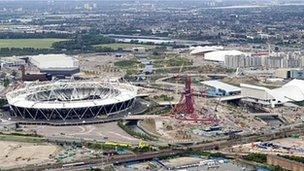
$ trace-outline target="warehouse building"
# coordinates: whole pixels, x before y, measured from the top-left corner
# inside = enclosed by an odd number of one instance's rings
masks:
[[[49,54],[47,55],[38,55],[29,57],[29,62],[40,70],[41,73],[45,73],[53,76],[62,77],[68,77],[73,75],[74,74],[79,73],[80,69],[79,68],[78,60],[71,56],[69,56],[62,54]]]

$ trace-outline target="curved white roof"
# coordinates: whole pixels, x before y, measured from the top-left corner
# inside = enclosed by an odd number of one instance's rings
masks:
[[[113,104],[130,100],[136,97],[138,91],[134,87],[128,84],[119,83],[119,85],[115,84],[109,85],[111,84],[102,84],[98,82],[68,82],[70,83],[62,82],[55,82],[55,83],[33,86],[24,88],[11,92],[6,95],[9,104],[15,106],[25,108],[51,109],[62,108],[68,109],[69,108],[81,108],[88,107],[101,106]],[[113,95],[111,95],[106,98],[102,99],[98,99],[67,101],[39,101],[29,100],[29,96],[39,92],[41,92],[53,89],[76,88],[86,87],[90,87],[90,88],[94,87],[98,88],[99,87],[105,87],[115,89],[120,93]]]
[[[195,55],[205,53],[214,51],[218,50],[222,50],[224,48],[221,46],[202,46],[204,47],[200,46],[196,46],[198,47],[192,47],[190,48],[191,52],[190,53],[191,55]]]
[[[242,55],[246,55],[246,53],[236,50],[225,50],[221,51],[217,51],[209,52],[204,55],[204,59],[207,60],[221,62],[225,62],[225,56],[233,56]]]
[[[303,80],[299,80],[295,79],[291,81],[284,85],[280,88],[275,89],[271,90],[270,91],[271,94],[278,99],[279,99],[284,102],[293,101],[303,101],[304,99],[304,82]]]
[[[274,89],[270,89],[263,87],[253,85],[241,84],[242,89],[243,88],[248,88],[253,90],[252,92],[242,91],[243,96],[250,96],[254,97],[258,99],[265,99],[263,100],[275,99],[276,101],[280,101],[280,103],[285,103],[291,101],[304,101],[304,81],[295,79],[286,84],[279,88]],[[263,92],[265,93],[260,93]]]

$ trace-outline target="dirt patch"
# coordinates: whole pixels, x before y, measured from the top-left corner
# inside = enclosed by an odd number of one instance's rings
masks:
[[[4,141],[0,141],[0,169],[6,169],[15,167],[19,167],[32,164],[40,164],[51,163],[55,162],[54,156],[60,151],[59,147],[58,147],[54,145],[42,144],[24,143],[16,142]]]

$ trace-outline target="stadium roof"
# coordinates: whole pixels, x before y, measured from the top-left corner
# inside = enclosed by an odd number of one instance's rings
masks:
[[[225,50],[221,51],[217,51],[209,52],[204,55],[204,59],[207,60],[221,62],[225,62],[225,56],[233,56],[242,55],[246,55],[246,53],[236,50]]]
[[[31,56],[29,59],[31,63],[40,69],[58,69],[73,68],[77,68],[78,66],[77,62],[78,63],[76,59],[70,56],[68,56],[64,54],[50,54],[46,55],[41,55]]]
[[[211,80],[209,81],[203,81],[202,84],[212,87],[216,87],[215,88],[223,90],[227,92],[240,92],[241,90],[241,88],[228,84],[215,80]]]
[[[222,50],[224,48],[221,46],[207,46],[201,47],[203,46],[199,46],[195,47],[192,47],[190,48],[191,52],[190,53],[191,55],[195,55],[205,53],[214,51],[218,50]]]
[[[60,108],[78,108],[99,106],[112,104],[126,101],[135,98],[137,94],[137,89],[131,85],[124,83],[110,83],[88,82],[55,82],[51,83],[38,85],[34,85],[13,91],[6,94],[7,99],[10,105],[13,105],[18,107],[29,108],[51,109]],[[56,92],[63,91],[66,89],[72,89],[70,88],[77,89],[72,93],[75,93],[75,96],[80,97],[84,95],[88,91],[79,91],[88,88],[92,88],[92,87],[96,89],[96,95],[98,88],[109,88],[117,91],[119,93],[109,93],[105,91],[103,93],[105,98],[97,99],[79,100],[57,101],[42,101],[29,99],[31,95],[37,96],[35,95],[39,93],[50,90],[56,90]],[[57,94],[56,93],[52,94],[60,97],[60,96],[64,96],[62,92]]]

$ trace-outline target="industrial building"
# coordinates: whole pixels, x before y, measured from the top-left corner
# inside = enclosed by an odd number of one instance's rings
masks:
[[[61,120],[76,119],[95,118],[101,115],[112,115],[130,108],[134,102],[138,91],[131,85],[126,83],[98,82],[76,82],[55,82],[46,84],[30,85],[24,88],[13,91],[6,94],[7,99],[10,106],[12,116],[18,117],[23,119],[42,120]]]
[[[74,74],[79,73],[80,69],[79,68],[78,60],[77,60],[71,56],[69,56],[62,54],[50,54],[46,55],[38,55],[29,57],[29,63],[35,66],[39,69],[41,73],[44,73],[49,74],[53,76],[70,76]]]
[[[304,101],[304,81],[295,79],[280,87],[281,88],[271,89],[259,86],[246,84],[241,84],[241,94],[243,98],[242,100],[243,100],[267,106],[275,107],[277,105],[281,105],[287,102],[297,102]]]
[[[208,80],[210,81],[205,81],[201,82],[206,88],[209,95],[212,96],[227,96],[239,94],[241,93],[241,88],[228,84],[215,80]]]

